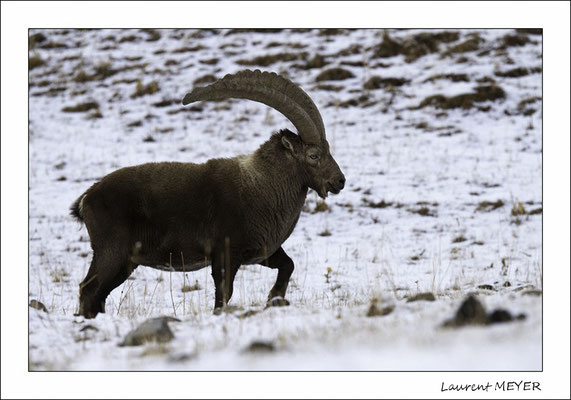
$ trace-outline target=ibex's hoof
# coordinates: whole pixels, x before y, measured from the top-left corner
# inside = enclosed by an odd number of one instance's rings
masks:
[[[276,296],[268,300],[266,307],[277,307],[288,306],[290,305],[289,301],[280,296]]]
[[[244,309],[243,308],[238,306],[232,305],[227,305],[222,307],[218,307],[213,310],[213,314],[216,315],[221,315],[222,313],[226,313],[230,314],[233,313],[237,311],[241,311]]]

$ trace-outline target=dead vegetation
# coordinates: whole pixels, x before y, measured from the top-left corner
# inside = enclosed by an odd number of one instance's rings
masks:
[[[38,44],[44,43],[47,39],[47,38],[43,33],[39,32],[40,33],[33,34],[29,36],[28,45],[29,45],[29,49],[30,51],[35,49],[37,44]]]
[[[517,28],[516,31],[518,33],[528,34],[537,35],[542,35],[542,28]]]
[[[529,106],[537,102],[542,100],[542,98],[540,97],[532,97],[521,100],[518,104],[517,109],[518,114],[521,114],[526,116],[534,114],[537,110]]]
[[[73,81],[81,83],[98,80],[103,80],[114,75],[120,71],[112,68],[111,69],[110,63],[100,63],[95,66],[93,73],[89,74],[82,70],[81,70],[73,77]]]
[[[415,208],[411,208],[407,210],[408,212],[420,215],[420,216],[429,217],[436,217],[437,215],[436,211],[424,206],[425,207]]]
[[[214,75],[208,74],[198,78],[193,81],[193,85],[206,85],[215,82],[217,79]]]
[[[339,67],[335,68],[327,69],[321,72],[316,78],[316,82],[329,81],[336,81],[345,80],[350,78],[354,78],[356,76],[350,71]]]
[[[170,98],[172,99],[164,99],[161,101],[153,103],[152,106],[159,108],[167,107],[168,106],[175,104],[179,104],[180,102],[180,100],[178,99],[174,99]]]
[[[348,47],[343,49],[336,53],[331,56],[336,57],[344,57],[357,54],[361,54],[363,52],[363,48],[361,45],[357,44],[353,44]]]
[[[177,54],[192,52],[196,52],[205,49],[205,47],[199,44],[200,45],[181,47],[176,49],[172,51],[172,53]]]
[[[450,80],[453,82],[469,82],[470,78],[465,74],[458,74],[453,73],[449,74],[440,74],[434,75],[426,79],[424,82],[433,82],[437,80],[444,79]]]
[[[40,55],[39,54],[35,54],[31,56],[30,55],[28,62],[28,66],[29,70],[32,70],[38,67],[42,66],[46,64],[46,61],[42,59]]]
[[[331,36],[342,35],[347,34],[348,29],[331,28],[327,28],[329,29],[320,29],[318,35],[321,36]]]
[[[98,103],[93,101],[89,101],[89,102],[80,103],[74,106],[69,106],[62,108],[61,112],[70,112],[74,113],[79,112],[86,112],[92,110],[99,110],[99,105]]]
[[[543,68],[539,67],[529,68],[521,67],[517,67],[506,71],[496,71],[494,74],[499,77],[517,78],[520,77],[535,73],[541,73]]]
[[[158,81],[153,81],[145,85],[140,81],[138,81],[135,90],[131,95],[131,98],[135,98],[147,95],[150,95],[155,93],[159,91]]]
[[[54,97],[66,91],[68,87],[62,86],[58,86],[54,87],[50,87],[48,90],[35,92],[30,95],[36,97],[42,96],[53,97]]]
[[[103,115],[99,109],[97,109],[87,115],[86,118],[87,120],[91,120],[103,118]]]
[[[303,52],[301,53],[280,53],[269,55],[256,56],[250,59],[240,59],[236,61],[237,64],[247,66],[261,66],[266,67],[271,65],[277,62],[286,62],[299,60],[307,58],[307,53]]]
[[[234,28],[236,29],[231,29],[227,32],[226,32],[225,36],[236,35],[234,34],[253,33],[261,33],[265,34],[278,33],[282,31],[284,29],[264,28]]]
[[[294,66],[294,67],[305,70],[313,69],[318,68],[322,68],[328,64],[324,55],[316,54],[304,64],[299,64]]]
[[[192,285],[183,285],[183,287],[181,289],[182,292],[189,292],[201,290],[203,288],[199,285],[198,281],[194,281],[196,282]]]
[[[501,40],[501,45],[497,48],[501,49],[505,49],[509,47],[520,47],[525,45],[531,42],[531,41],[527,35],[519,34],[513,35],[509,34],[504,36]]]
[[[341,102],[331,102],[326,105],[326,107],[337,107],[341,108],[356,107],[360,107],[365,108],[370,107],[378,103],[377,101],[368,94],[364,94],[357,97],[349,99],[345,101]]]
[[[371,200],[363,196],[362,200],[363,204],[367,207],[378,209],[382,209],[390,207],[399,208],[405,207],[404,206],[404,204],[392,202],[388,202],[384,200],[381,200],[377,202]]]
[[[323,84],[319,84],[313,87],[315,88],[313,89],[318,90],[331,91],[338,92],[344,89],[344,87],[339,85]]]
[[[438,136],[450,136],[462,133],[462,130],[456,128],[452,125],[436,126],[429,125],[427,122],[423,121],[424,122],[417,123],[414,127],[421,130],[425,132],[439,132]]]
[[[137,42],[141,40],[138,36],[134,35],[126,35],[128,36],[121,37],[118,42],[120,43],[131,42]]]
[[[318,200],[312,213],[316,213],[330,211],[331,209],[327,204],[325,201],[319,200]]]
[[[47,41],[49,42],[45,42],[37,46],[38,47],[42,49],[64,49],[68,48],[68,45],[64,43],[59,42]]]
[[[373,298],[366,314],[367,317],[371,317],[384,316],[391,314],[394,311],[395,307],[394,305],[388,305],[382,306],[380,305],[381,301],[377,298]]]
[[[407,302],[426,301],[435,301],[436,299],[433,293],[431,292],[424,292],[413,295],[407,297]]]
[[[416,109],[420,109],[429,106],[440,109],[451,109],[458,108],[469,109],[474,107],[474,103],[504,99],[506,95],[505,91],[500,87],[492,84],[493,85],[481,86],[475,87],[475,92],[462,94],[450,97],[439,94],[430,96],[424,99]],[[480,111],[486,111],[484,108]]]
[[[399,78],[391,77],[383,78],[379,76],[372,76],[364,85],[364,89],[371,90],[385,88],[399,87],[410,82],[410,80],[403,78]]]
[[[146,29],[141,29],[140,31],[147,34],[148,36],[146,40],[147,42],[151,42],[158,41],[161,37],[161,33],[154,29],[144,28]]]
[[[459,243],[467,241],[466,237],[462,236],[464,235],[460,235],[458,236],[454,238],[453,237],[452,243]]]
[[[472,52],[479,50],[481,45],[486,41],[476,33],[472,33],[468,39],[456,45],[451,47],[444,52],[443,55],[445,57],[451,56],[457,54]]]
[[[373,58],[384,58],[393,57],[399,55],[404,55],[407,63],[415,61],[419,58],[428,54],[439,52],[441,43],[449,43],[459,40],[459,32],[455,31],[446,31],[437,33],[425,32],[419,33],[413,36],[403,40],[395,39],[391,38],[387,32],[384,33],[382,42],[374,48]]]
[[[199,60],[199,63],[206,65],[214,65],[218,64],[219,60],[220,59],[216,57],[214,58],[207,59],[201,60]]]
[[[483,212],[489,212],[495,210],[504,206],[504,202],[502,200],[498,199],[498,200],[494,202],[490,201],[484,201],[480,202],[477,206],[476,211]]]

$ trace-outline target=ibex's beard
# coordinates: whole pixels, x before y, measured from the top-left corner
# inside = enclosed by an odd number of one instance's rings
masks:
[[[339,189],[335,187],[331,184],[328,184],[329,188],[328,191],[336,195],[336,194],[340,193],[341,189]]]
[[[328,193],[330,192],[336,195],[336,194],[340,193],[341,190],[329,183],[325,183],[319,187],[320,188],[316,190],[319,196],[323,199],[327,198],[328,197]]]

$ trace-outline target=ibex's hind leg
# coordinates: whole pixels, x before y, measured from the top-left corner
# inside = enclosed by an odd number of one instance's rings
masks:
[[[103,312],[104,308],[104,304],[96,301],[94,294],[99,284],[98,283],[96,255],[94,252],[90,267],[86,276],[83,281],[79,285],[79,296],[80,298],[79,311],[77,315],[82,315],[88,318],[94,318],[99,312]]]
[[[281,246],[275,253],[271,255],[267,261],[262,264],[274,269],[278,269],[278,273],[276,281],[269,294],[267,306],[280,306],[289,305],[289,302],[285,298],[286,291],[288,286],[289,280],[294,270],[294,264],[291,258],[286,254]]]
[[[92,262],[88,272],[85,278],[80,284],[80,297],[79,314],[89,318],[94,318],[100,312],[105,313],[105,301],[110,292],[125,281],[136,267],[126,256],[113,255],[111,252],[98,252],[94,254]]]

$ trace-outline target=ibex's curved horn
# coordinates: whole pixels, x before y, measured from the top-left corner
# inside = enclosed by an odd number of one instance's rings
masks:
[[[296,128],[302,140],[308,144],[318,144],[325,135],[324,125],[319,111],[309,96],[293,82],[274,73],[248,70],[244,70],[233,75],[229,74],[212,84],[205,87],[199,87],[184,96],[182,104],[186,105],[192,102],[202,100],[214,100],[228,98],[243,98],[263,103],[277,110],[289,119]]]

